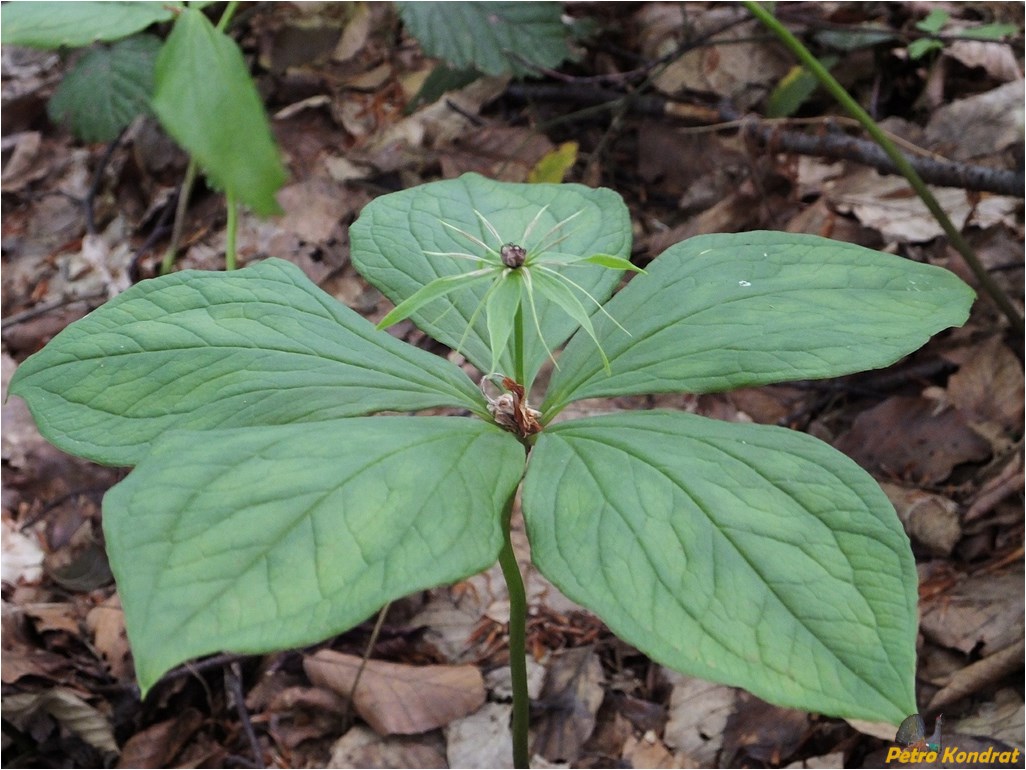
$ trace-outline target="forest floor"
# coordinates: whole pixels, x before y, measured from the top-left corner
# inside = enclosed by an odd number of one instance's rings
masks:
[[[1021,330],[1012,329],[904,180],[828,154],[825,138],[859,133],[822,91],[813,91],[788,121],[763,118],[770,93],[792,68],[791,58],[737,6],[713,3],[570,4],[565,11],[592,25],[575,62],[521,81],[486,77],[408,113],[407,106],[435,65],[403,29],[391,4],[253,5],[232,30],[252,65],[291,177],[278,196],[285,215],[265,220],[243,215],[237,244],[242,265],[273,256],[293,261],[330,294],[376,323],[391,306],[348,261],[348,227],[374,196],[470,171],[519,182],[559,150],[573,161],[564,179],[619,191],[633,214],[635,263],[645,265],[670,245],[696,234],[766,229],[820,234],[948,268],[978,289],[970,319],[891,367],[830,381],[793,383],[716,394],[589,400],[588,412],[660,406],[736,421],[781,425],[812,434],[849,454],[881,483],[910,535],[920,579],[917,697],[928,731],[943,713],[943,739],[966,748],[1024,747],[1023,357]],[[101,498],[126,472],[67,456],[43,441],[20,398],[3,405],[3,765],[11,767],[509,767],[508,602],[499,569],[397,601],[384,619],[360,688],[374,694],[351,714],[343,693],[303,664],[320,650],[363,656],[376,618],[315,648],[258,656],[222,655],[175,669],[140,703],[118,598],[102,544]],[[134,282],[157,275],[187,158],[152,122],[138,121],[114,147],[83,144],[46,118],[46,103],[68,64],[54,53],[3,49],[3,383],[56,333]],[[521,523],[513,533],[528,583],[535,764],[550,767],[869,767],[881,765],[894,736],[879,729],[770,705],[743,691],[674,674],[615,638],[595,616],[573,605],[531,567]],[[778,15],[805,40],[836,60],[832,71],[889,132],[923,155],[1023,173],[1022,4],[818,4],[777,4]],[[939,200],[1015,307],[1023,305],[1023,214],[1021,181],[1017,196],[937,186]],[[224,269],[224,198],[199,185],[191,201],[176,268]],[[908,51],[924,13],[942,5],[955,15],[942,46],[917,60]],[[1012,43],[960,39],[965,27],[996,20],[1020,25]],[[448,352],[407,322],[391,330],[413,344],[443,355]],[[820,141],[817,153],[801,156],[785,148],[794,133]],[[853,44],[866,24],[890,33],[872,45]],[[382,728],[399,711],[409,720],[401,735]],[[83,244],[88,234],[104,244],[102,263]],[[452,675],[439,690],[428,664]],[[462,687],[468,708],[451,707]],[[447,723],[431,720],[444,705]]]

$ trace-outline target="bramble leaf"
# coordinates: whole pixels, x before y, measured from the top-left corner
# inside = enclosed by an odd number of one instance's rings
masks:
[[[48,113],[54,122],[67,124],[78,138],[88,142],[110,142],[139,115],[149,113],[149,103],[153,90],[154,62],[163,42],[151,35],[138,35],[120,41],[110,46],[98,46],[84,55],[65,76],[48,104]]]
[[[853,462],[816,438],[777,427],[727,423],[678,412],[653,411],[610,415],[549,425],[538,437],[525,478],[523,509],[535,566],[570,598],[595,612],[616,634],[658,662],[693,676],[740,687],[777,704],[831,715],[897,723],[916,709],[914,693],[917,579],[908,539],[889,502],[874,480]]]

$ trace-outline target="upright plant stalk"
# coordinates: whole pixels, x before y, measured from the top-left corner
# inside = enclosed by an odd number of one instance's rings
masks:
[[[909,161],[867,112],[861,107],[808,49],[767,10],[754,0],[743,0],[743,5],[762,23],[799,59],[827,90],[863,127],[880,146],[898,170],[907,180],[941,226],[951,243],[966,261],[982,287],[999,308],[1020,336],[1024,330],[1024,321],[1008,297],[992,278]]]
[[[507,588],[510,608],[509,627],[509,643],[510,667],[513,698],[512,730],[513,752],[513,763],[515,768],[529,768],[528,732],[529,714],[529,698],[527,686],[526,647],[526,623],[527,605],[525,588],[512,546],[510,526],[515,496],[511,496],[504,512],[502,521],[504,544],[499,556],[499,562]]]
[[[235,193],[229,190],[226,194],[227,213],[226,234],[225,254],[226,264],[226,270],[230,271],[236,269],[236,239],[238,223],[238,206]]]
[[[514,768],[529,768],[528,728],[529,722],[529,696],[527,686],[526,653],[526,624],[527,606],[526,593],[511,541],[511,520],[515,498],[515,494],[509,500],[503,513],[502,523],[504,544],[499,556],[499,562],[507,588],[510,609],[509,626],[508,630],[511,680],[513,696],[512,735]],[[525,322],[522,304],[518,304],[515,312],[513,330],[513,357],[515,381],[527,388],[524,346],[524,334]]]

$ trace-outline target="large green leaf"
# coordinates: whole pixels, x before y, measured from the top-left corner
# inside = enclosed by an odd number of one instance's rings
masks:
[[[379,197],[366,206],[350,230],[353,261],[363,276],[397,304],[437,277],[467,273],[480,266],[466,259],[429,255],[424,252],[460,252],[483,257],[485,251],[452,228],[459,228],[496,250],[505,242],[514,242],[530,250],[562,221],[570,220],[545,240],[549,243],[562,238],[551,251],[589,256],[600,253],[628,258],[631,241],[630,216],[620,197],[610,190],[563,184],[512,184],[492,181],[476,174],[466,174],[457,179],[437,182]],[[443,301],[433,302],[411,316],[420,327],[440,341],[463,352],[473,364],[486,373],[491,363],[486,313],[479,313],[468,333],[467,326],[489,287],[479,286],[451,294]],[[547,357],[546,347],[554,349],[572,333],[578,324],[559,307],[542,296],[535,298],[545,345],[528,319],[525,338],[527,378],[529,383]],[[567,275],[601,302],[610,295],[622,272],[587,263],[566,268]],[[503,242],[498,242],[476,214],[475,209],[495,227]],[[499,359],[507,375],[514,371],[508,353]],[[527,242],[521,242],[523,233],[538,216]]]
[[[598,340],[608,356],[612,373],[608,376],[590,338],[578,332],[560,358],[542,410],[549,416],[572,400],[604,396],[682,391],[700,393],[791,380],[832,377],[888,365],[921,346],[934,332],[964,323],[975,294],[950,271],[816,236],[770,232],[698,236],[669,248],[606,305],[609,314],[630,332],[630,337],[603,315],[594,318]]]
[[[286,177],[261,99],[249,74],[240,50],[231,38],[215,29],[202,13],[191,8],[181,12],[157,60],[152,107],[168,133],[193,156],[215,185],[232,194],[259,215],[281,213],[274,196]]]
[[[426,2],[402,2],[397,5],[403,21],[428,55],[443,59],[455,69],[474,68],[489,75],[512,74],[520,76],[538,74],[538,67],[554,68],[571,56],[567,42],[567,30],[562,21],[562,4],[553,2]]]
[[[888,500],[870,476],[850,460],[813,437],[775,427],[726,423],[672,411],[617,414],[557,424],[540,433],[525,478],[523,508],[535,565],[569,597],[596,612],[616,634],[661,663],[691,675],[744,688],[774,703],[826,714],[897,723],[916,710],[914,692],[917,578],[908,540]]]
[[[133,649],[138,680],[144,692],[170,667],[189,658],[216,651],[263,652],[311,644],[354,626],[386,602],[412,592],[466,577],[494,563],[502,544],[501,511],[522,477],[525,450],[512,435],[476,419],[432,417],[369,417],[302,425],[169,433],[104,500],[104,531]]]
[[[318,289],[294,264],[274,259],[231,273],[186,271],[140,283],[60,333],[44,350],[26,360],[15,372],[9,391],[26,399],[44,437],[65,451],[108,464],[130,465],[138,462],[158,435],[176,428],[198,429],[306,423],[390,410],[409,411],[446,404],[487,414],[482,394],[458,368],[438,357],[398,341]]]
[[[61,82],[48,105],[48,113],[55,122],[66,122],[78,138],[90,142],[106,142],[112,140],[139,115],[147,113],[153,89],[154,63],[163,42],[151,35],[138,35],[120,41],[110,46],[100,45],[83,56]]]
[[[11,2],[3,4],[0,40],[5,44],[29,46],[38,48],[81,47],[97,41],[117,40],[144,29],[154,23],[170,20],[174,15],[174,8],[182,4],[175,2]]]

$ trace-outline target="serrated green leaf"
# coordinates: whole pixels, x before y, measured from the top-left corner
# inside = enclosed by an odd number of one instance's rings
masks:
[[[389,600],[478,572],[494,562],[502,545],[501,513],[523,474],[524,449],[512,435],[476,419],[417,417],[373,417],[300,425],[205,431],[175,431],[158,441],[136,469],[104,497],[103,525],[143,693],[170,667],[193,657],[222,650],[252,654],[311,644],[353,627]]]
[[[916,709],[914,693],[917,579],[909,542],[888,500],[870,476],[849,459],[810,436],[775,427],[727,423],[681,413],[660,411],[612,415],[551,425],[541,433],[531,455],[523,493],[523,508],[535,566],[570,598],[597,613],[613,632],[657,661],[691,675],[744,688],[773,703],[831,715],[897,723]]]
[[[398,2],[399,15],[412,35],[417,38],[426,54],[446,60],[454,69],[473,68],[490,75],[511,74],[519,76],[538,74],[536,67],[554,68],[570,57],[570,50],[566,40],[567,31],[562,22],[562,5],[554,2],[453,2]]]
[[[281,210],[273,196],[287,178],[260,98],[237,45],[229,37],[215,29],[201,12],[186,8],[181,13],[157,61],[152,106],[167,131],[198,163],[214,184],[260,215],[278,214]]]
[[[65,76],[48,103],[48,113],[54,122],[67,124],[79,139],[89,142],[110,142],[138,116],[149,112],[149,102],[153,89],[154,64],[162,43],[159,39],[150,35],[138,35],[118,42],[111,46],[99,46],[85,54]]]
[[[476,268],[470,260],[443,255],[460,252],[484,259],[487,251],[457,231],[463,231],[497,252],[503,243],[515,242],[530,250],[543,242],[553,249],[557,239],[560,252],[591,255],[601,253],[626,258],[630,254],[631,236],[629,214],[619,195],[608,189],[589,189],[581,185],[513,184],[492,181],[476,174],[466,174],[457,179],[437,182],[379,197],[366,206],[350,230],[353,263],[364,277],[397,305],[437,278],[465,273]],[[486,320],[480,312],[468,332],[468,325],[488,289],[483,285],[450,295],[451,302],[434,302],[411,316],[420,328],[449,347],[458,348],[479,370],[488,372],[492,361]],[[554,304],[539,297],[538,310],[544,345],[532,326],[524,336],[528,387],[548,354],[547,350],[557,348],[576,328],[576,323]],[[608,297],[619,280],[620,272],[593,266],[574,268],[573,279],[601,302]],[[499,364],[507,374],[514,370],[510,355],[504,352]],[[479,218],[475,211],[496,227],[501,244]],[[523,232],[534,222],[526,242],[521,243]]]
[[[636,277],[604,307],[631,335],[626,335],[605,316],[594,316],[596,334],[613,372],[607,377],[587,335],[578,333],[561,356],[543,406],[547,418],[573,400],[592,397],[669,392],[703,393],[776,382],[832,377],[888,365],[921,346],[934,332],[964,323],[975,294],[950,271],[816,236],[769,232],[698,236],[670,248],[647,267],[647,274]]]
[[[135,465],[162,433],[179,428],[203,429],[315,422],[388,410],[409,411],[448,404],[487,415],[483,396],[465,375],[449,362],[396,340],[320,290],[293,264],[280,260],[269,260],[231,273],[186,271],[142,282],[61,332],[45,349],[23,362],[11,381],[10,392],[25,398],[43,435],[61,449],[105,464]]]
[[[0,6],[2,21],[0,28],[0,40],[3,44],[20,45],[46,49],[65,47],[83,47],[98,41],[117,40],[144,29],[152,24],[172,19],[179,2],[9,2]]]

